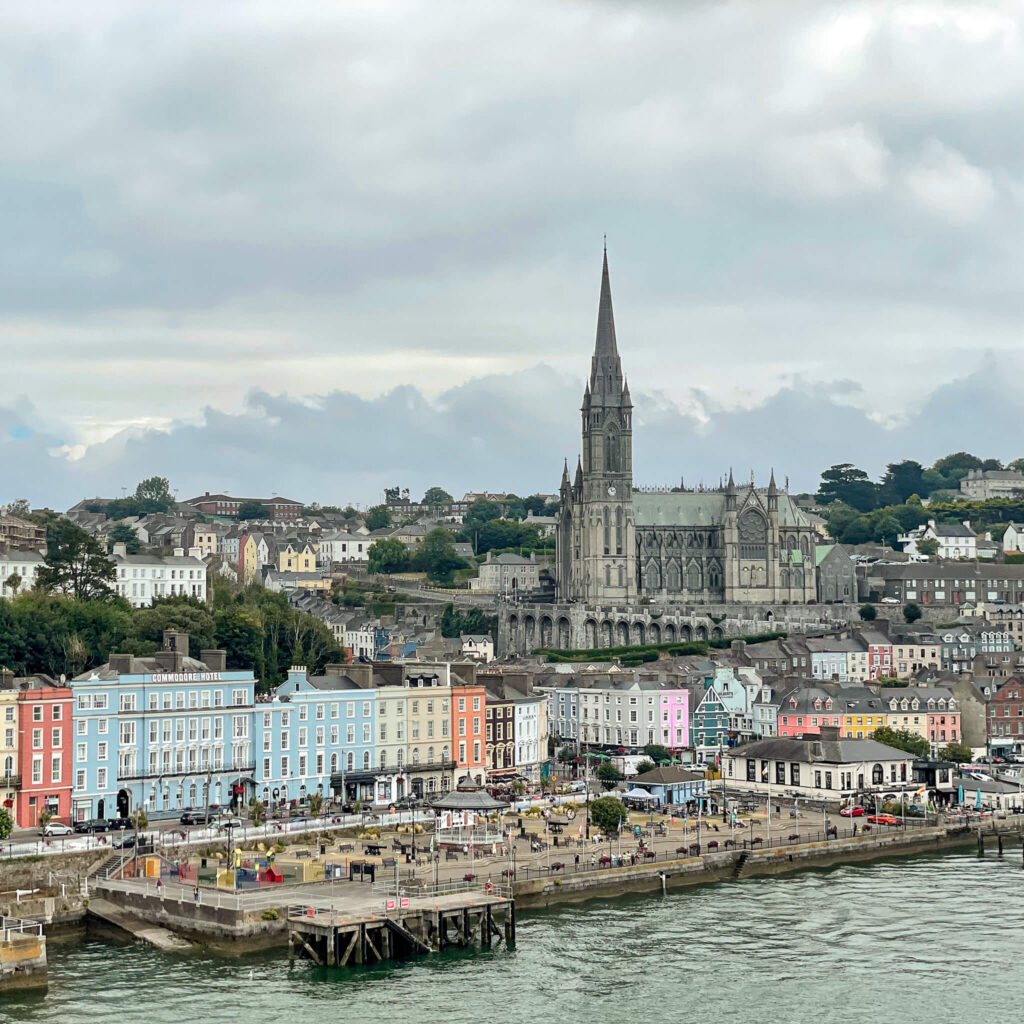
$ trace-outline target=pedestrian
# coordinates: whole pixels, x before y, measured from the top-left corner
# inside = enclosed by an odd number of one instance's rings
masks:
[[[580,857],[578,853],[577,852],[575,855],[575,870],[579,871]]]
[[[596,867],[596,854],[592,853],[591,860],[592,868]]]
[[[200,891],[198,885],[196,885],[193,892],[194,902],[195,905],[198,905],[200,901]]]
[[[156,886],[158,898],[162,899],[163,895],[163,887],[162,878],[158,877],[157,879]]]

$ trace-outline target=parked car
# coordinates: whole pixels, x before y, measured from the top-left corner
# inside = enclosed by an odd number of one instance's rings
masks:
[[[125,833],[113,839],[111,844],[113,848],[120,849],[124,849],[133,848],[136,844],[136,835],[133,833]]]
[[[108,830],[108,823],[106,819],[99,818],[95,819],[88,819],[76,822],[73,827],[75,832],[87,834],[105,832]]]
[[[107,819],[107,825],[109,830],[127,829],[134,828],[133,823],[130,817],[125,816],[123,817],[116,817]]]
[[[865,815],[865,810],[863,806],[855,805],[857,806],[847,806],[840,809],[840,815],[844,817],[859,817]]]
[[[207,813],[204,811],[194,811],[190,810],[182,813],[179,820],[182,825],[202,825],[207,823]]]
[[[409,810],[419,808],[423,803],[423,799],[412,795],[400,798],[393,802],[391,806],[396,810]]]
[[[892,826],[896,826],[900,824],[899,819],[890,814],[885,813],[883,814],[875,814],[868,816],[867,820],[871,823]]]
[[[44,837],[63,836],[74,835],[74,829],[69,825],[59,822],[49,822],[42,828],[41,833]]]
[[[244,823],[239,817],[226,817],[218,820],[215,824],[215,828],[220,831],[243,827]]]

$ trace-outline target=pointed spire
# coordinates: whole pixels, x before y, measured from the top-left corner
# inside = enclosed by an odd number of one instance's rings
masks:
[[[577,465],[575,476],[574,486],[578,487],[582,487],[583,481],[583,475],[581,458],[579,455]]]
[[[568,470],[567,457],[564,461],[562,480],[562,487],[565,488],[569,486],[569,472]]]
[[[772,467],[768,489],[768,494],[777,494],[777,488],[774,476],[774,471]]]
[[[729,490],[735,490],[735,484],[734,480],[732,467],[730,467],[728,482],[727,486]]]
[[[615,333],[606,243],[603,258],[602,277],[599,304],[599,313],[595,351],[596,356],[618,356]]]
[[[628,378],[624,382],[622,397],[622,405],[625,407],[632,407],[631,399],[628,384]]]

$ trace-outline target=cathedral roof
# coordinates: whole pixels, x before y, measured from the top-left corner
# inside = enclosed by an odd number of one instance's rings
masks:
[[[639,527],[650,526],[669,526],[696,527],[722,525],[725,519],[726,495],[719,491],[663,492],[646,492],[640,491],[633,494],[635,525]],[[791,496],[781,492],[778,496],[778,514],[780,527],[810,527],[809,523]]]

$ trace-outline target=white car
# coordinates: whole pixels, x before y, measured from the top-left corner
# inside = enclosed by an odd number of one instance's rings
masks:
[[[70,836],[74,834],[74,830],[70,825],[59,822],[49,822],[41,829],[41,834],[45,837]]]
[[[215,825],[216,829],[221,831],[231,829],[239,828],[243,827],[244,823],[239,817],[228,817],[217,821]]]

